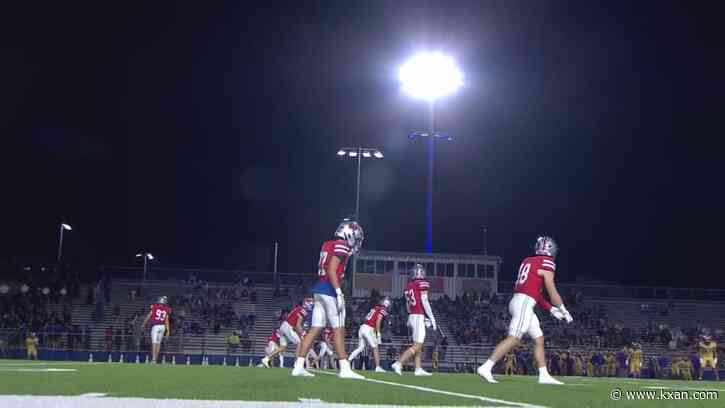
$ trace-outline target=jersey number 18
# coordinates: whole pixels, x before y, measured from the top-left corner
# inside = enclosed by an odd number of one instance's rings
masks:
[[[518,286],[524,284],[528,278],[529,273],[531,266],[529,263],[524,263],[526,264],[522,264],[519,270],[517,279],[514,286]]]

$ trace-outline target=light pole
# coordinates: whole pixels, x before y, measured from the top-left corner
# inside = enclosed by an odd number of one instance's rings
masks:
[[[58,248],[57,263],[59,264],[61,263],[62,255],[63,238],[64,234],[64,230],[72,231],[72,227],[69,224],[61,223],[59,227],[59,243]]]
[[[427,132],[415,132],[408,136],[411,140],[420,137],[428,137],[428,169],[427,192],[427,206],[426,217],[427,221],[426,248],[430,254],[433,250],[433,202],[434,146],[435,141],[451,141],[452,137],[436,133],[435,128],[435,105],[437,100],[444,96],[455,93],[463,83],[463,75],[453,59],[438,52],[423,52],[413,56],[400,67],[399,76],[403,91],[414,98],[422,99],[428,102],[429,120]]]
[[[147,277],[149,266],[149,261],[151,261],[155,259],[153,255],[150,253],[146,252],[142,252],[135,255],[137,259],[138,258],[143,257],[144,263],[144,277],[143,275],[144,282],[147,278]]]
[[[363,158],[368,159],[373,158],[378,159],[382,159],[385,157],[379,148],[372,148],[357,146],[359,147],[346,147],[339,149],[336,153],[338,157],[356,159],[357,163],[356,184],[356,195],[355,216],[357,221],[360,222],[360,195],[361,173],[361,162]]]
[[[488,255],[487,246],[487,229],[486,227],[482,227],[483,231],[483,253],[484,255]]]

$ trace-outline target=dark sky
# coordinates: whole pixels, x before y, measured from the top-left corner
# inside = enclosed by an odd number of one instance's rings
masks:
[[[134,252],[143,247],[156,254],[163,265],[243,266],[247,243],[281,245],[281,270],[292,272],[313,272],[320,243],[354,207],[354,162],[335,157],[338,147],[361,144],[383,148],[385,160],[363,162],[362,215],[368,249],[422,251],[425,243],[425,144],[408,140],[405,135],[426,125],[426,105],[400,93],[396,67],[417,50],[442,50],[456,57],[465,74],[465,88],[438,103],[438,125],[457,139],[436,149],[434,247],[439,252],[481,253],[483,225],[489,230],[489,252],[503,255],[507,274],[528,253],[536,235],[549,233],[560,241],[560,279],[569,280],[584,276],[620,282],[698,287],[712,285],[725,288],[725,276],[711,260],[722,247],[722,169],[721,148],[725,62],[721,18],[706,6],[665,2],[498,1],[469,2],[392,1],[260,3],[258,10],[243,2],[128,3],[24,2],[2,12],[0,116],[3,225],[0,257],[31,255],[55,256],[58,221],[68,221],[76,227],[66,241],[68,259],[130,264]]]

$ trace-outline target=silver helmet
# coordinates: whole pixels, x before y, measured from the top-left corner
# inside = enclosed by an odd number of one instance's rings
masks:
[[[168,300],[167,296],[161,296],[158,300],[158,302],[156,303],[163,304],[168,304]]]
[[[425,279],[426,275],[426,271],[425,267],[421,264],[417,263],[410,269],[409,274],[410,279]]]
[[[386,308],[389,308],[391,304],[391,300],[389,296],[385,296],[380,300],[379,305],[380,305]]]
[[[348,245],[351,249],[353,254],[357,253],[361,249],[364,238],[364,233],[363,229],[356,221],[348,220],[343,220],[339,225],[335,232],[335,236],[346,241]]]
[[[558,246],[554,239],[550,237],[546,236],[541,236],[537,238],[535,246],[535,253],[538,255],[544,255],[552,257],[555,257],[558,251]]]

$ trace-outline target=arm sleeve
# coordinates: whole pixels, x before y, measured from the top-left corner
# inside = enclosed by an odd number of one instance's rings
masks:
[[[425,312],[427,316],[431,321],[435,322],[435,318],[432,311],[430,304],[429,304],[427,292],[423,292],[422,294],[421,292],[421,302]]]

